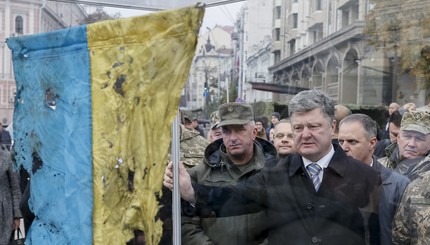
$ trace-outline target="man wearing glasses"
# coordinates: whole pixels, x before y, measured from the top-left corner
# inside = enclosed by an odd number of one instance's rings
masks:
[[[293,139],[293,133],[290,121],[287,119],[282,119],[275,125],[274,144],[275,147],[277,151],[280,158],[284,158],[289,155],[295,152],[294,144]]]

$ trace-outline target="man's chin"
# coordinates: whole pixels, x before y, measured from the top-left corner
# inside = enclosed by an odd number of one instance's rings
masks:
[[[416,154],[412,154],[408,153],[406,154],[404,154],[404,158],[407,159],[412,160],[420,157],[420,156]]]
[[[303,150],[298,150],[298,153],[303,157],[310,160],[314,158],[317,154],[317,152],[309,150],[310,149],[307,149]]]
[[[244,158],[244,154],[245,155],[243,151],[229,151],[228,156],[230,157],[228,158],[235,159],[240,159]]]

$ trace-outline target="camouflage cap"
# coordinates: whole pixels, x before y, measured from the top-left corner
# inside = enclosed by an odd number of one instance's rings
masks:
[[[405,130],[416,131],[425,134],[429,134],[430,132],[430,115],[428,112],[420,111],[414,111],[408,112],[408,111],[403,114],[400,130]]]
[[[249,123],[249,122],[254,120],[254,116],[252,107],[250,104],[234,102],[230,102],[232,103],[226,103],[219,106],[218,111],[220,119],[220,122],[218,123],[218,127],[220,127],[228,125],[241,125]]]
[[[218,122],[219,124],[220,119],[218,111],[215,111],[211,113],[210,117],[211,129],[214,129],[218,127]]]
[[[183,114],[184,119],[186,119],[190,121],[198,120],[197,119],[197,118],[195,114],[193,112],[189,111],[184,111]]]

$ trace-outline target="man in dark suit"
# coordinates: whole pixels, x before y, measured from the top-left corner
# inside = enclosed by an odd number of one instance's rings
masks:
[[[381,174],[381,178],[384,192],[380,199],[379,210],[380,231],[381,245],[392,245],[392,224],[394,216],[404,191],[409,183],[410,182],[408,178],[400,174],[386,168],[378,162],[377,158],[373,155],[377,141],[377,123],[367,115],[361,114],[353,114],[340,121],[340,128],[338,137],[339,143],[347,155],[364,163],[370,166]]]
[[[311,244],[350,245],[378,244],[378,205],[381,188],[380,183],[380,177],[376,171],[362,163],[347,156],[339,146],[334,146],[331,142],[336,123],[334,116],[334,102],[322,91],[308,90],[299,93],[289,102],[289,115],[291,120],[297,153],[290,155],[274,166],[265,168],[258,174],[236,185],[221,188],[198,185],[191,185],[190,179],[184,168],[180,165],[179,174],[180,190],[182,198],[195,206],[197,212],[202,215],[213,214],[220,216],[236,215],[265,210],[269,217],[265,223],[267,228],[269,244]],[[173,189],[172,164],[166,167],[164,178],[164,186]]]

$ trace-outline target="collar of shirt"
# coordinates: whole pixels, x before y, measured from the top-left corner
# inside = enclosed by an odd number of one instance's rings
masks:
[[[332,144],[330,150],[326,155],[316,162],[313,163],[315,163],[319,165],[322,169],[327,168],[328,165],[335,152]],[[302,158],[305,168],[310,164],[313,162],[309,160],[303,157]],[[322,180],[323,178],[323,172],[325,171],[320,171],[319,174],[320,179]]]

